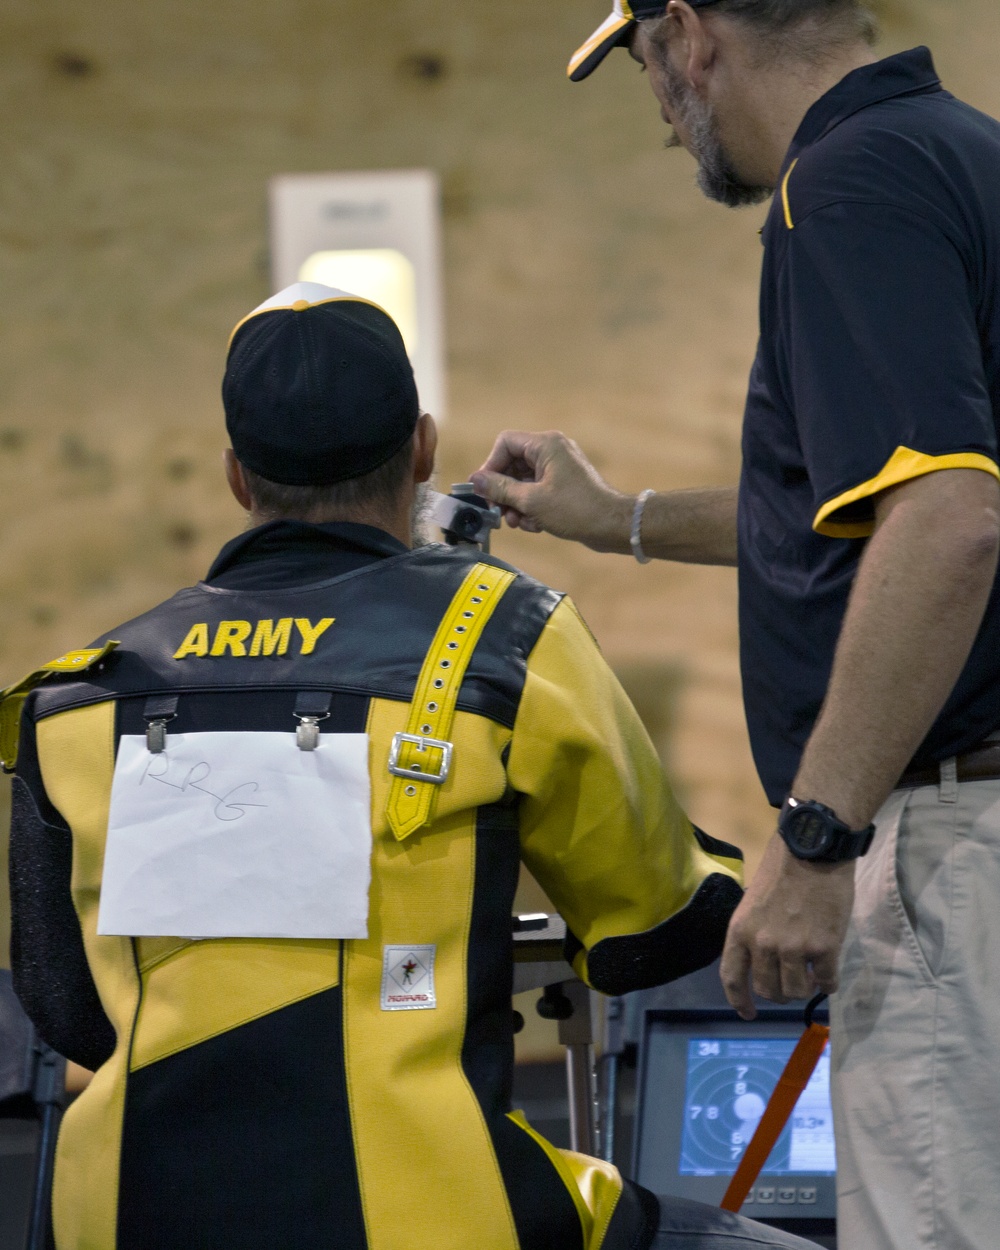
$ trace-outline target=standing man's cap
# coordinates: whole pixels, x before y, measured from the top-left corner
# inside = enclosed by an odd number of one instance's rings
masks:
[[[292,285],[260,305],[237,325],[231,337],[222,391],[228,431],[235,454],[243,465],[270,481],[290,485],[330,485],[370,473],[390,459],[411,437],[420,413],[416,385],[400,332],[391,317],[381,308],[359,296],[307,281]]]
[[[659,18],[665,15],[669,0],[630,0],[615,0],[612,13],[572,57],[566,72],[572,81],[579,81],[591,74],[612,49],[625,43],[633,26],[637,21]],[[708,7],[719,0],[686,0],[694,8]]]

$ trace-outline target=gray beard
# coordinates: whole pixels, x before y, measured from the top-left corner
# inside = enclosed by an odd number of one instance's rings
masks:
[[[411,524],[413,544],[414,548],[423,547],[442,540],[439,536],[435,538],[430,516],[433,505],[430,495],[431,487],[429,483],[417,484],[411,515]]]
[[[664,69],[671,98],[671,111],[684,126],[689,136],[688,147],[698,164],[697,184],[707,198],[730,207],[738,207],[761,203],[772,195],[774,188],[748,183],[741,179],[720,140],[716,120],[709,105],[703,102],[670,63],[666,61]],[[668,149],[682,146],[676,132],[665,142]]]

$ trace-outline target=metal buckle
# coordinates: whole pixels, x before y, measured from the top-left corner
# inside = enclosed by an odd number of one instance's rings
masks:
[[[454,747],[451,742],[397,731],[393,738],[388,763],[388,771],[393,775],[417,781],[422,781],[436,785],[442,784],[447,778],[449,774]],[[421,764],[400,767],[399,758],[402,744],[407,742],[415,745],[420,752],[430,747],[439,749],[443,752],[438,773],[426,772]]]

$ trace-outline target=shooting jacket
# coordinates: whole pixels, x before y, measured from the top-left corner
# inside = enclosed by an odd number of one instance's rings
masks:
[[[567,955],[588,985],[612,994],[655,985],[705,965],[717,955],[739,894],[740,852],[695,830],[673,798],[649,738],[570,600],[486,555],[436,546],[381,556],[330,579],[242,588],[202,582],[50,667],[40,684],[11,688],[6,719],[23,699],[11,842],[15,975],[19,992],[45,1040],[97,1074],[66,1114],[60,1137],[53,1196],[57,1250],[280,1250],[633,1250],[651,1240],[656,1202],[607,1164],[552,1147],[512,1107],[512,909],[520,862],[526,864],[567,920]],[[368,940],[183,939],[98,936],[96,927],[111,788],[119,735],[142,734],[165,693],[178,701],[170,732],[294,730],[296,701],[317,691],[331,699],[321,734],[369,733],[374,845]],[[487,617],[465,667],[448,733],[455,754],[444,785],[408,785],[386,769],[393,736],[412,725],[430,651],[480,608]],[[385,950],[409,945],[434,949],[434,1007],[420,1010],[384,1010]]]

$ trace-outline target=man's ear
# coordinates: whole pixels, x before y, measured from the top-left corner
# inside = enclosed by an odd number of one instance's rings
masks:
[[[421,413],[414,431],[413,479],[417,483],[425,483],[434,475],[435,459],[438,437],[436,423],[429,413]]]
[[[700,93],[704,90],[708,73],[716,57],[716,42],[712,35],[710,24],[684,0],[670,0],[665,14],[677,24],[673,35],[678,41],[678,62],[684,66],[684,73],[691,87]]]
[[[248,512],[252,511],[253,503],[252,498],[242,466],[231,447],[224,450],[224,464],[227,481],[232,493],[242,508]]]

